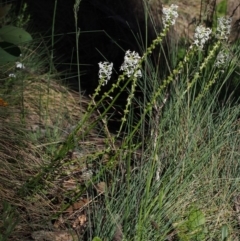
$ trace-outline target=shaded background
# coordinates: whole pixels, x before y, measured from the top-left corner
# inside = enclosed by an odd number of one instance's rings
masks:
[[[136,51],[140,52],[136,38],[140,39],[142,35],[145,40],[145,29],[144,16],[143,12],[137,16],[134,13],[134,4],[129,0],[100,0],[82,0],[80,4],[78,15],[78,26],[80,30],[78,55],[79,53],[81,72],[81,88],[90,94],[98,84],[98,62],[107,60],[114,63],[115,73],[112,79],[117,78],[117,73],[122,62],[126,50]],[[76,65],[76,43],[74,13],[73,8],[75,0],[57,0],[56,15],[54,30],[54,37],[55,43],[54,45],[55,57],[54,61],[58,70],[68,74],[68,83],[73,89],[78,89]],[[29,11],[31,14],[32,22],[35,32],[41,32],[49,44],[49,49],[51,40],[55,0],[50,0],[33,1],[28,0]],[[154,36],[149,36],[150,40]],[[142,1],[137,1],[141,4]]]

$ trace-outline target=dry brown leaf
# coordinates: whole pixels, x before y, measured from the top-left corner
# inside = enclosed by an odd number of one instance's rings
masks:
[[[73,206],[71,205],[70,207],[66,209],[66,212],[70,214],[72,214],[74,210],[73,211]]]
[[[101,182],[96,185],[96,189],[99,195],[100,194],[101,194],[105,192],[106,188],[106,183],[105,182]]]
[[[86,215],[82,214],[83,215],[78,216],[73,223],[72,227],[75,228],[79,227],[77,226],[82,226],[86,223],[87,219]]]
[[[70,214],[74,213],[73,212],[82,208],[88,203],[89,203],[89,200],[87,199],[82,199],[76,202],[67,209],[66,208],[66,212],[68,212]]]
[[[62,217],[61,215],[56,221],[55,221],[53,226],[56,228],[59,228],[64,222],[63,218]]]
[[[81,200],[73,204],[73,208],[74,210],[78,210],[87,204],[89,201],[88,199],[81,199]]]

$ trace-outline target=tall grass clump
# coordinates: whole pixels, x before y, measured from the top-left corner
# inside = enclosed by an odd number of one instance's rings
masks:
[[[238,174],[240,170],[239,160],[239,111],[238,100],[231,98],[232,93],[226,93],[225,87],[231,79],[236,79],[238,75],[236,71],[240,50],[238,46],[230,46],[227,41],[230,30],[230,18],[219,18],[215,33],[202,25],[196,27],[193,41],[185,51],[185,57],[178,59],[178,43],[173,41],[168,54],[158,50],[166,48],[166,41],[178,15],[176,4],[163,9],[162,30],[149,46],[141,46],[142,53],[127,50],[120,69],[121,73],[114,83],[110,82],[114,64],[107,61],[99,63],[99,84],[90,99],[86,99],[81,96],[79,105],[79,94],[71,92],[51,81],[50,76],[31,74],[22,78],[22,89],[15,93],[20,93],[22,112],[15,120],[21,120],[21,125],[10,129],[11,119],[5,120],[4,111],[0,113],[4,124],[8,123],[7,132],[4,127],[0,129],[1,136],[5,138],[0,141],[0,156],[5,166],[1,169],[1,181],[7,185],[0,185],[0,193],[9,192],[1,202],[2,218],[0,222],[1,237],[4,241],[16,231],[29,239],[29,232],[34,240],[56,236],[58,231],[64,231],[69,240],[166,240],[192,241],[209,240],[237,240],[240,208],[238,201],[240,195]],[[127,98],[118,132],[114,136],[109,130],[109,111],[114,105],[122,92],[128,92]],[[40,123],[36,132],[27,131],[24,123],[33,123],[28,118],[31,111]],[[76,1],[74,8],[76,21],[81,1]],[[153,63],[152,55],[159,57],[160,62]],[[0,106],[7,107],[8,103],[1,99]],[[137,98],[136,92],[140,89],[143,98]],[[76,25],[76,39],[78,43],[79,32]],[[103,85],[109,89],[102,94]],[[22,234],[22,226],[28,234]],[[135,109],[136,103],[139,110],[137,114]],[[166,63],[162,64],[162,54]],[[6,181],[10,173],[11,181]],[[82,114],[76,116],[76,111]]]
[[[238,114],[240,108],[229,99],[220,100],[220,93],[224,91],[223,87],[235,70],[239,52],[233,54],[227,40],[230,29],[230,19],[220,18],[216,32],[201,25],[196,28],[193,42],[186,51],[186,56],[181,60],[174,59],[167,64],[172,68],[164,74],[159,74],[157,66],[152,66],[148,58],[163,41],[178,15],[176,4],[170,7],[163,9],[163,30],[141,56],[135,52],[127,51],[121,68],[123,72],[115,83],[96,101],[103,85],[107,85],[112,73],[112,63],[106,62],[99,63],[99,84],[90,102],[86,113],[65,141],[53,160],[24,186],[24,190],[32,195],[40,190],[36,188],[36,184],[42,182],[41,188],[46,187],[48,182],[53,182],[52,172],[61,168],[62,160],[78,141],[82,140],[99,122],[103,123],[106,137],[104,149],[88,157],[88,163],[92,165],[97,163],[97,170],[85,186],[79,188],[72,202],[85,193],[88,188],[101,181],[106,185],[103,193],[90,205],[87,213],[89,226],[86,230],[87,240],[106,240],[223,240],[235,236],[237,223],[233,213],[233,200],[238,194],[239,184],[237,176],[239,168],[238,159],[239,151]],[[115,137],[109,133],[107,124],[108,118],[107,113],[122,91],[125,91],[130,82],[131,86],[119,131]],[[144,102],[137,101],[142,111],[138,120],[134,120],[133,102],[137,86],[144,87],[140,82],[148,83],[147,88],[141,91],[147,95]],[[88,127],[83,130],[84,126],[107,98],[111,100],[109,105],[104,109]],[[142,70],[143,64],[151,67],[151,72]],[[120,89],[119,94],[111,95],[118,86]],[[124,136],[119,145],[118,140],[124,130]],[[147,123],[148,132],[141,130]],[[107,154],[108,160],[103,163],[102,159]],[[174,52],[171,56],[178,56]]]
[[[125,72],[119,76],[118,80],[96,105],[90,104],[90,111],[97,107],[104,98],[112,97],[112,104],[118,96],[111,96],[111,91],[123,81],[127,84],[131,80],[127,103],[118,136],[124,123],[127,122],[126,134],[118,152],[110,159],[110,163],[115,165],[107,167],[106,171],[111,173],[112,179],[105,193],[102,203],[93,205],[93,214],[89,215],[92,220],[94,229],[90,233],[90,238],[101,237],[98,240],[220,240],[232,239],[236,237],[237,221],[233,213],[234,201],[239,192],[238,169],[239,144],[238,121],[239,106],[230,98],[226,97],[221,100],[221,93],[225,91],[224,87],[235,71],[240,50],[233,52],[233,48],[227,44],[231,20],[226,18],[219,18],[216,32],[201,25],[196,28],[194,41],[186,51],[185,57],[180,61],[175,59],[168,65],[172,67],[171,72],[161,76],[157,72],[157,66],[151,68],[155,73],[147,74],[142,72],[141,65],[146,62],[147,58],[162,41],[177,16],[177,6],[173,5],[168,9],[163,9],[163,31],[146,50],[141,57],[136,53],[127,50],[122,68]],[[142,92],[147,94],[148,103],[138,102],[143,111],[133,126],[134,111],[132,104],[136,87],[140,81],[153,84],[147,90],[142,88]],[[111,75],[111,63],[100,63],[100,84],[95,93],[94,97],[98,94],[102,84],[106,83]],[[141,127],[145,125],[147,120],[149,130],[147,137],[145,132],[141,132]],[[135,135],[141,133],[140,141],[133,143]],[[140,154],[137,159],[132,156],[140,150]],[[98,173],[99,178],[103,173]]]

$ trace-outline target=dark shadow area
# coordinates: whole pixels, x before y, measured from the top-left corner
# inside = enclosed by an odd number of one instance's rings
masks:
[[[159,32],[162,24],[158,21],[161,14],[162,6],[160,0],[155,1],[153,6],[149,7],[149,11],[157,16],[145,18],[143,0],[82,0],[79,7],[77,24],[80,31],[79,37],[78,52],[76,48],[76,33],[74,11],[75,0],[57,0],[55,9],[55,1],[44,0],[38,1],[27,0],[29,10],[32,22],[35,32],[42,34],[47,41],[50,50],[51,50],[52,32],[54,25],[54,63],[56,67],[63,75],[64,82],[75,90],[79,90],[79,86],[77,72],[77,55],[79,56],[80,68],[80,75],[81,91],[88,95],[93,93],[98,84],[98,73],[99,69],[98,64],[101,61],[108,61],[114,63],[114,69],[111,81],[102,91],[105,92],[110,85],[116,81],[120,73],[119,69],[124,59],[124,55],[127,50],[136,51],[141,55],[144,47],[150,43],[156,36],[156,28]],[[110,110],[111,119],[113,119],[114,124],[122,118],[122,111],[126,103],[127,93],[123,92],[119,97],[114,108]],[[53,25],[54,12],[55,11],[55,20]],[[142,95],[138,89],[137,95]],[[148,26],[146,29],[146,21]]]
[[[80,32],[79,38],[78,53],[76,51],[76,32],[73,6],[76,0],[58,0],[56,7],[56,15],[54,27],[54,45],[55,57],[54,61],[58,71],[67,73],[68,84],[74,89],[78,89],[77,70],[77,53],[79,56],[81,76],[81,89],[91,94],[98,84],[98,62],[107,60],[114,63],[115,74],[113,74],[112,81],[116,78],[126,50],[136,51],[140,52],[136,38],[141,42],[141,35],[145,40],[145,24],[143,21],[143,16],[139,17],[134,14],[133,4],[128,0],[115,1],[109,0],[82,0],[80,4],[78,15],[78,28]],[[28,0],[28,4],[32,19],[34,28],[36,32],[40,32],[48,40],[49,48],[51,48],[53,19],[55,5],[55,1],[44,0],[38,1],[32,1]],[[138,1],[140,6],[143,1]],[[149,36],[150,40],[154,36]]]

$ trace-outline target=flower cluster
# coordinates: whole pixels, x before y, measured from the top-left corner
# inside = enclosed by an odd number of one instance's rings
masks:
[[[10,73],[9,76],[11,78],[16,78],[16,74],[12,73]]]
[[[222,51],[220,51],[217,56],[216,59],[216,61],[214,65],[218,68],[221,68],[228,62],[229,58],[229,57],[226,52]]]
[[[229,34],[230,34],[231,26],[232,19],[230,18],[221,17],[219,18],[218,18],[217,35],[218,38],[221,39],[227,39]]]
[[[124,61],[120,68],[120,70],[125,71],[128,77],[132,76],[134,73],[134,76],[135,78],[142,77],[142,74],[140,69],[138,69],[139,67],[138,65],[141,58],[138,53],[134,52],[136,51],[130,52],[132,51],[128,50],[125,55],[124,57]]]
[[[106,85],[109,80],[110,80],[112,72],[113,67],[113,63],[105,62],[99,62],[99,79],[104,87],[104,85]]]
[[[177,10],[178,6],[174,4],[170,4],[172,5],[168,8],[163,8],[163,15],[162,19],[164,27],[168,27],[175,24],[176,19],[178,16]]]
[[[208,40],[212,31],[211,30],[210,28],[207,28],[201,25],[199,27],[198,25],[195,31],[194,38],[194,45],[195,45],[201,49],[202,49],[204,45]]]
[[[15,65],[16,63],[16,68],[19,69],[25,69],[25,68],[24,64],[20,62],[16,62]]]

